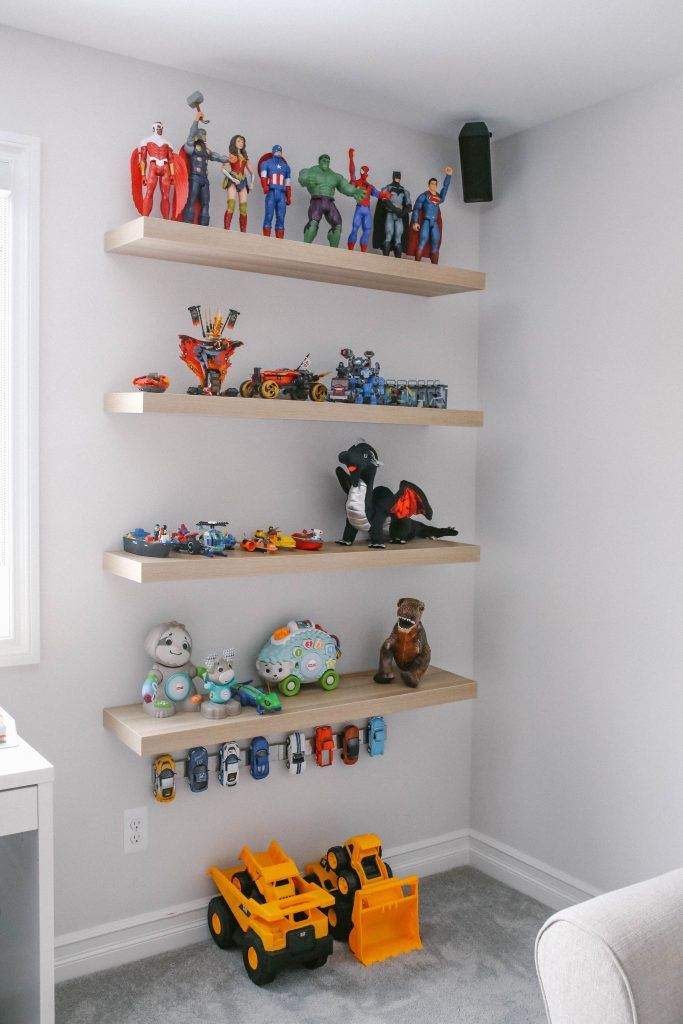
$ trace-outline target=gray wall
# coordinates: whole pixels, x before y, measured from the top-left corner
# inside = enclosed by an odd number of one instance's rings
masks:
[[[483,215],[481,264],[489,274],[489,290],[482,299],[479,374],[480,401],[488,416],[478,458],[477,514],[483,558],[478,578],[475,646],[480,695],[475,711],[472,827],[599,888],[615,887],[678,866],[683,856],[681,723],[683,719],[681,599],[681,515],[683,259],[683,194],[681,190],[683,83],[681,79],[630,95],[503,141],[495,147],[496,204]]]
[[[15,715],[22,735],[56,764],[57,934],[155,911],[209,894],[205,866],[230,860],[242,846],[275,837],[298,859],[354,832],[375,830],[389,847],[465,828],[469,817],[470,705],[464,704],[392,717],[387,757],[291,779],[281,764],[261,786],[246,778],[235,791],[190,795],[183,782],[174,806],[158,806],[150,799],[149,760],[138,758],[101,728],[101,708],[136,700],[149,664],[140,644],[149,625],[176,616],[193,630],[197,660],[227,643],[238,647],[241,673],[251,675],[254,653],[274,626],[291,617],[314,616],[342,637],[346,671],[373,666],[401,594],[423,597],[434,663],[471,675],[474,566],[138,587],[101,573],[101,551],[119,545],[122,532],[138,525],[227,516],[236,534],[273,520],[286,530],[318,524],[334,539],[343,523],[343,499],[333,474],[337,453],[358,436],[352,426],[108,417],[101,411],[103,391],[128,388],[131,376],[151,370],[171,373],[173,390],[184,390],[193,380],[177,358],[177,333],[189,330],[188,304],[241,309],[239,334],[248,345],[235,359],[233,381],[248,375],[253,365],[285,365],[312,351],[316,367],[333,369],[341,346],[375,349],[387,375],[436,375],[449,382],[453,407],[476,408],[477,297],[465,296],[432,300],[103,255],[102,232],[135,214],[129,196],[128,155],[156,118],[165,120],[166,134],[180,146],[190,119],[184,96],[201,87],[207,98],[210,143],[219,148],[234,132],[245,132],[252,158],[280,143],[294,169],[311,164],[326,149],[343,172],[350,144],[381,186],[397,165],[415,193],[457,155],[453,142],[146,64],[17,32],[0,32],[3,127],[42,139],[41,429],[42,659],[40,666],[1,672],[0,702]],[[424,486],[435,508],[435,522],[455,523],[465,540],[474,539],[475,431],[382,428],[363,432],[380,449],[387,484],[412,477]],[[445,208],[444,263],[478,267],[478,212],[462,205],[456,180]],[[122,810],[142,804],[150,808],[150,847],[143,855],[123,856]],[[288,236],[300,238],[308,198],[299,191],[288,215]],[[252,197],[249,229],[260,232],[261,192]],[[225,193],[214,187],[213,222],[221,224]],[[341,198],[345,229],[349,230],[354,203]]]

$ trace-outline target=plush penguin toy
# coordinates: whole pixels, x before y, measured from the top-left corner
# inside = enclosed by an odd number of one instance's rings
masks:
[[[385,548],[383,525],[389,519],[389,534],[391,542],[403,544],[417,537],[432,539],[457,535],[458,531],[451,527],[437,528],[415,520],[412,516],[418,514],[431,521],[433,513],[429,501],[420,487],[405,480],[401,482],[396,493],[384,486],[374,487],[374,481],[378,467],[382,465],[374,448],[361,439],[348,450],[340,453],[338,459],[342,466],[337,466],[336,473],[340,484],[346,495],[346,522],[342,538],[336,543],[348,546],[353,544],[359,530],[369,533],[369,548]]]

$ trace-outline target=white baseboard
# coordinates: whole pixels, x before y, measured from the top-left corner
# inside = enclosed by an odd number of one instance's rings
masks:
[[[553,909],[559,909],[598,894],[596,890],[495,840],[470,830],[462,830],[387,850],[385,854],[396,874],[415,874],[425,876],[456,867],[470,865],[506,884],[541,901]],[[154,912],[59,936],[55,939],[55,975],[58,982],[117,966],[199,941],[207,938],[206,913],[207,899],[201,899]]]

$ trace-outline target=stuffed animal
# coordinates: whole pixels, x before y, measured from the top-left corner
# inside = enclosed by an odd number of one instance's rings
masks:
[[[404,597],[399,599],[397,609],[397,620],[390,635],[383,644],[380,651],[379,669],[374,677],[375,683],[391,683],[395,679],[392,669],[392,660],[396,665],[404,682],[408,687],[417,688],[422,677],[430,664],[431,651],[421,619],[425,605],[417,599]]]
[[[241,714],[242,706],[237,696],[233,696],[233,686],[237,684],[237,680],[233,666],[236,652],[235,648],[225,648],[221,656],[212,653],[205,660],[205,667],[197,669],[205,690],[208,696],[208,700],[204,700],[201,705],[200,710],[203,716],[213,720]]]
[[[339,454],[338,459],[346,469],[337,466],[336,474],[340,484],[346,495],[346,523],[342,538],[336,543],[348,546],[353,544],[359,530],[369,532],[369,548],[385,548],[383,526],[389,518],[389,535],[392,543],[404,544],[417,537],[434,539],[446,536],[456,536],[458,531],[451,527],[437,528],[415,520],[412,516],[418,514],[431,521],[433,513],[429,501],[420,487],[405,480],[401,481],[396,493],[383,486],[374,488],[374,480],[378,467],[382,465],[374,448],[360,438],[350,449]]]
[[[192,639],[184,624],[171,620],[152,627],[145,638],[144,650],[154,660],[142,687],[143,709],[154,717],[162,718],[174,715],[178,706],[187,711],[197,711],[203,698],[203,690],[197,676],[197,670],[191,659]]]

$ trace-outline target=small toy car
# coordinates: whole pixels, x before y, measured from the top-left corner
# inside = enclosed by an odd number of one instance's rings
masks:
[[[271,370],[265,370],[256,366],[251,378],[241,383],[240,388],[241,397],[248,398],[259,396],[266,399],[276,399],[280,393],[295,400],[303,400],[310,399],[317,402],[326,401],[328,389],[320,380],[329,373],[315,374],[310,369],[310,352],[296,368],[282,368]]]
[[[242,683],[233,687],[234,693],[238,698],[243,707],[247,706],[256,708],[258,714],[276,713],[281,711],[282,707],[279,696],[275,693],[271,692],[265,692],[256,687],[246,683]]]
[[[219,760],[218,779],[221,786],[233,787],[237,784],[239,777],[239,747],[235,742],[221,744],[219,751]]]
[[[264,736],[257,736],[252,739],[250,746],[251,757],[250,758],[250,772],[253,778],[257,780],[266,778],[269,773],[269,745]]]
[[[370,756],[378,756],[384,754],[385,742],[385,722],[383,716],[374,716],[369,719],[368,726],[368,742],[367,751]]]
[[[169,377],[158,373],[150,373],[134,378],[131,383],[141,391],[153,393],[162,393],[166,391],[170,383]]]
[[[162,754],[154,760],[152,768],[153,776],[153,791],[156,800],[160,802],[170,802],[175,799],[176,794],[175,779],[176,762],[169,754]]]
[[[275,554],[278,550],[278,546],[268,535],[264,535],[264,531],[259,531],[250,538],[245,535],[240,543],[240,547],[247,552],[256,552],[268,554]]]
[[[329,766],[333,763],[335,744],[331,727],[328,725],[316,727],[315,738],[315,755],[317,765],[322,767]]]
[[[173,531],[171,535],[171,545],[174,551],[197,555],[202,553],[203,547],[198,531],[190,531],[188,527],[182,522],[176,531]]]
[[[186,760],[186,771],[188,783],[192,792],[202,792],[207,790],[208,786],[208,754],[205,747],[194,747],[187,751]]]
[[[286,741],[286,765],[289,772],[294,775],[299,775],[306,769],[306,742],[304,732],[297,731],[289,734]]]
[[[342,732],[342,759],[345,765],[354,765],[358,762],[360,748],[359,729],[353,725],[347,725]]]
[[[289,535],[284,534],[276,527],[270,526],[265,530],[257,530],[254,534],[254,539],[264,539],[274,544],[276,548],[293,548],[297,546],[294,537]]]

